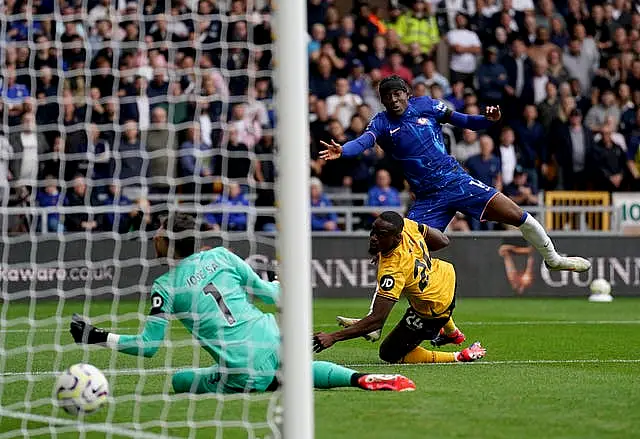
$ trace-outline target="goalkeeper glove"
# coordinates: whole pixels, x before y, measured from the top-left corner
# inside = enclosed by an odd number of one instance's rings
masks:
[[[109,332],[96,327],[84,321],[80,315],[74,313],[70,326],[70,332],[77,344],[102,344],[106,343]]]

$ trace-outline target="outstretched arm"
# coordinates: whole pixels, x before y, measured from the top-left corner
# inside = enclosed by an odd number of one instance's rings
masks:
[[[348,328],[330,334],[321,332],[314,334],[314,352],[320,352],[328,348],[337,342],[357,338],[382,328],[386,320],[396,301],[377,295],[376,296],[373,305],[372,312],[367,316]]]
[[[70,331],[76,343],[83,344],[96,344],[111,348],[130,355],[152,357],[158,350],[164,338],[168,324],[168,321],[160,315],[153,315],[148,316],[142,333],[135,335],[122,335],[111,333],[87,323],[81,316],[74,314],[70,327]]]
[[[439,121],[442,123],[450,123],[455,126],[463,129],[480,130],[489,128],[494,122],[498,121],[501,117],[500,106],[491,106],[486,108],[484,116],[480,115],[469,115],[449,110],[444,115]]]
[[[323,141],[319,142],[327,149],[320,152],[320,158],[327,160],[334,160],[342,156],[349,157],[353,157],[359,155],[367,149],[371,148],[375,145],[376,137],[371,131],[365,131],[362,135],[357,138],[342,145],[339,144],[333,140],[329,143]]]

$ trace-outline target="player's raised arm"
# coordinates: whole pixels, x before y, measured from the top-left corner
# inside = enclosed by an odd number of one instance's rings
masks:
[[[233,253],[225,249],[227,254],[227,257],[231,259],[244,286],[250,288],[253,294],[267,304],[277,304],[280,296],[280,285],[278,281],[268,282],[264,280],[253,270],[251,266],[242,259]]]
[[[373,304],[372,312],[367,316],[348,328],[332,333],[325,333],[321,332],[314,334],[314,352],[320,352],[328,348],[337,342],[360,337],[382,328],[392,309],[396,301],[377,295]]]
[[[449,123],[457,127],[465,129],[470,129],[475,131],[489,128],[494,123],[500,120],[501,116],[501,111],[499,106],[490,106],[485,109],[485,115],[469,115],[451,110],[443,102],[432,100],[434,105],[433,110],[436,114],[436,118],[441,124]]]

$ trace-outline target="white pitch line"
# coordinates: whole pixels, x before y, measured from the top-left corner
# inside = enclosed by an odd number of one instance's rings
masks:
[[[44,423],[53,426],[57,425],[64,426],[72,426],[79,431],[89,432],[93,431],[105,433],[115,433],[119,435],[135,438],[146,438],[151,439],[168,438],[165,436],[137,430],[130,430],[113,425],[105,425],[90,423],[79,422],[78,420],[70,420],[59,418],[15,411],[6,409],[0,406],[0,416]],[[0,438],[8,438],[17,437],[11,432],[7,432],[0,436]]]
[[[507,360],[485,361],[480,361],[469,363],[473,365],[525,365],[548,364],[629,364],[640,363],[640,359],[581,359],[553,360],[535,359],[533,360]],[[141,369],[130,368],[124,369],[104,369],[103,372],[107,375],[125,376],[128,375],[150,375],[160,373],[172,373],[188,366],[181,368],[163,368]],[[435,363],[413,364],[366,363],[348,363],[343,366],[354,367],[407,367],[444,366],[455,365],[460,363]],[[54,375],[60,373],[55,371],[33,371],[31,372],[6,372],[0,373],[0,377],[25,376],[33,376]]]
[[[640,359],[570,359],[566,360],[507,360],[485,361],[478,361],[471,363],[465,363],[463,367],[467,367],[467,364],[475,366],[488,365],[525,365],[548,364],[615,364],[640,363]],[[453,363],[434,363],[412,364],[400,364],[378,363],[356,363],[344,365],[351,367],[409,367],[414,366],[418,367],[431,366],[449,366],[462,364],[458,362]]]
[[[573,321],[553,320],[555,321],[456,321],[456,324],[461,327],[466,326],[543,326],[547,325],[560,326],[598,325],[640,325],[640,320],[595,320]],[[33,331],[40,332],[47,332],[51,333],[59,331],[63,332],[67,332],[67,326],[58,328],[44,327],[37,327],[18,329],[0,329],[0,333],[28,333]],[[320,323],[313,326],[317,328],[328,328],[339,327],[334,323]],[[139,327],[122,327],[115,330],[118,331],[134,331],[139,329]],[[174,326],[171,330],[180,329],[180,326]],[[110,328],[103,328],[110,331]]]

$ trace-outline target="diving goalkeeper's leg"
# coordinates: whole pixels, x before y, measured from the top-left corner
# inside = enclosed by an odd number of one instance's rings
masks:
[[[175,393],[194,393],[198,394],[209,393],[223,393],[223,387],[221,381],[221,375],[216,366],[207,368],[191,369],[187,369],[176,372],[172,378],[172,385]]]
[[[415,384],[409,379],[401,375],[373,374],[358,373],[357,371],[329,362],[323,361],[313,361],[313,375],[314,387],[318,389],[326,389],[340,387],[355,387],[366,390],[375,391],[385,390],[402,392],[415,390]]]

